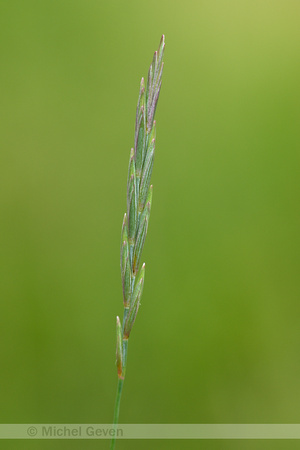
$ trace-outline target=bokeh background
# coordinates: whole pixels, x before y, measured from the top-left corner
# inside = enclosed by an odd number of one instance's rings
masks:
[[[129,1],[75,0],[11,1],[0,2],[1,89],[0,292],[0,331],[1,360],[0,377],[0,423],[112,423],[117,378],[115,363],[115,316],[123,312],[119,263],[120,230],[126,206],[126,183],[129,154],[133,141],[135,114],[140,78],[145,75],[163,32],[166,36],[165,68],[157,115],[157,146],[153,177],[154,193],[150,225],[143,255],[147,268],[142,304],[130,339],[127,374],[120,413],[120,423],[300,423],[300,328],[299,147],[300,93],[300,4],[298,0],[242,1]],[[120,441],[117,449],[199,449],[298,449],[300,442],[224,441]],[[109,448],[109,441],[7,441],[0,444],[7,449],[84,449]]]

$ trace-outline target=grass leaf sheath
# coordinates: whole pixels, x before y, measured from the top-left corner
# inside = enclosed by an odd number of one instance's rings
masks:
[[[136,114],[134,145],[130,153],[127,187],[127,211],[124,216],[121,235],[121,250],[120,258],[124,311],[122,325],[118,315],[117,320],[116,356],[118,376],[118,382],[114,416],[115,433],[117,428],[122,390],[125,376],[128,345],[128,340],[138,312],[145,279],[145,263],[140,269],[141,257],[149,223],[152,200],[153,187],[150,185],[155,151],[156,125],[154,118],[161,87],[163,68],[163,57],[165,45],[165,39],[163,34],[158,50],[154,54],[148,73],[146,87],[143,77],[141,81]],[[115,437],[111,442],[111,450],[115,448]]]

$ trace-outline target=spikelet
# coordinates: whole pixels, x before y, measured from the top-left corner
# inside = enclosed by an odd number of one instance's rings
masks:
[[[153,188],[150,184],[153,167],[156,137],[156,123],[154,118],[161,86],[163,67],[163,57],[165,45],[165,39],[163,34],[158,49],[154,54],[148,73],[146,87],[143,77],[141,81],[136,113],[134,147],[130,153],[127,187],[127,211],[124,217],[121,236],[121,251],[120,260],[123,291],[124,317],[122,331],[124,340],[128,339],[138,312],[145,278],[145,263],[139,271],[142,252],[148,228],[151,208]],[[119,377],[121,376],[120,367],[122,360],[122,353],[119,341],[120,337],[120,322],[118,317],[117,322],[117,361]]]

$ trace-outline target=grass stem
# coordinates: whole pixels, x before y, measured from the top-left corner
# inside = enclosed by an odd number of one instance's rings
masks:
[[[111,443],[110,449],[114,450],[115,447],[120,408],[121,397],[127,365],[128,339],[138,311],[144,283],[145,273],[145,264],[139,269],[144,242],[147,232],[151,208],[153,187],[150,183],[154,158],[156,127],[154,117],[161,86],[161,81],[163,69],[163,56],[165,45],[165,40],[163,34],[158,49],[154,54],[148,74],[147,86],[142,77],[139,96],[136,115],[135,144],[130,153],[127,187],[127,212],[125,213],[122,227],[120,260],[123,295],[124,313],[122,327],[119,316],[116,317],[116,332],[117,336],[116,355],[118,374],[118,381],[113,423],[114,434]]]
[[[114,415],[113,426],[114,424],[113,430],[114,428],[114,436],[111,441],[111,443],[110,450],[114,450],[116,441],[117,426],[118,424],[120,407],[121,397],[123,386],[124,380],[119,378],[118,380],[116,397]]]

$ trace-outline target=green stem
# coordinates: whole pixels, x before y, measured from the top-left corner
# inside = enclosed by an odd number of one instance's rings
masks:
[[[128,339],[123,339],[123,353],[122,358],[123,362],[122,369],[122,378],[118,379],[116,398],[115,404],[113,424],[114,433],[114,437],[112,438],[111,443],[110,450],[114,450],[116,441],[117,425],[118,425],[121,397],[124,381],[126,369],[127,356],[128,344]],[[124,308],[123,329],[124,331],[124,326],[128,311],[128,308]]]
[[[120,404],[122,391],[124,380],[122,379],[118,379],[117,391],[116,398],[114,414],[114,419],[113,423],[114,427],[114,436],[111,441],[111,443],[110,450],[114,450],[116,441],[116,437],[117,427],[119,416]]]

